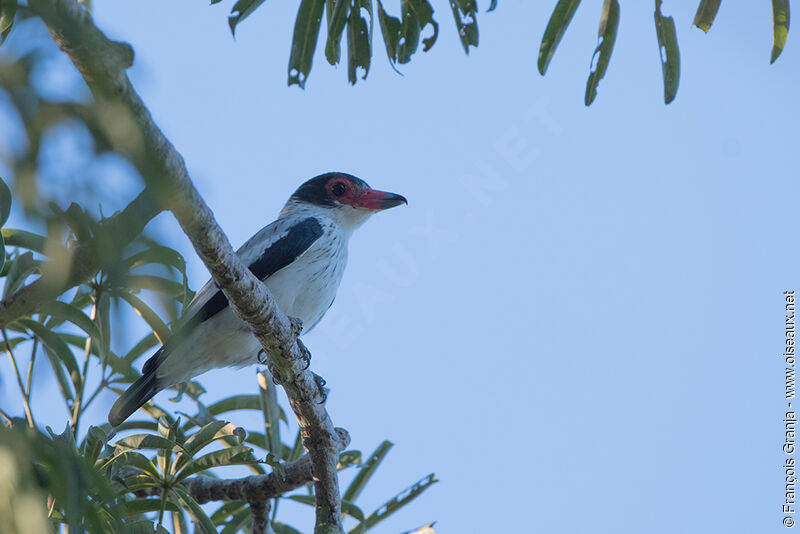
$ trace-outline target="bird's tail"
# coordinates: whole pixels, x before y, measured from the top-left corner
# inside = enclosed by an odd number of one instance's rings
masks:
[[[160,390],[156,374],[156,365],[146,365],[143,370],[142,376],[129,386],[127,390],[120,396],[111,409],[108,416],[109,423],[113,426],[117,426],[127,419],[130,415],[154,396]]]

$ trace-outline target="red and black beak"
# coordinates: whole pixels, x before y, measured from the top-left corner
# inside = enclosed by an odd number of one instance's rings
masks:
[[[360,196],[354,206],[377,211],[388,209],[403,204],[408,204],[407,199],[401,195],[393,193],[371,189],[366,189]]]

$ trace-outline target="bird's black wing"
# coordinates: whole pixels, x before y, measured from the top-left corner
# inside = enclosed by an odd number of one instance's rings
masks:
[[[109,413],[109,420],[114,427],[123,421],[158,392],[170,384],[159,384],[157,370],[162,361],[170,354],[170,347],[178,343],[197,326],[224,310],[230,304],[223,292],[217,289],[212,296],[186,319],[163,346],[143,366],[141,377],[130,386],[116,402]],[[315,217],[307,217],[290,226],[283,236],[269,244],[249,265],[250,271],[262,281],[293,262],[309,248],[324,233],[320,223]],[[253,243],[259,243],[256,235]],[[246,249],[250,243],[242,248]]]
[[[248,267],[255,276],[263,281],[278,271],[290,264],[307,250],[323,233],[322,226],[315,217],[308,217],[291,226],[285,235],[271,243]],[[229,303],[223,292],[218,288],[211,298],[207,301],[189,317],[183,323],[170,339],[175,338],[179,339],[198,325],[214,316],[228,307]]]

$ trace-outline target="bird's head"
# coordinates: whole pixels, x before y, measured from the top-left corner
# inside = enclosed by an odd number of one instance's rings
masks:
[[[373,213],[407,203],[407,199],[398,194],[373,189],[364,181],[347,173],[331,172],[312,178],[300,186],[292,195],[284,208],[283,213],[312,209],[323,211],[345,229],[355,228],[361,224]]]

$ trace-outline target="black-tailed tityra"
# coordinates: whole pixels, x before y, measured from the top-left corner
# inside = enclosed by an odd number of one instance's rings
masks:
[[[311,179],[297,189],[282,209],[279,218],[256,233],[237,252],[253,273],[266,284],[283,313],[302,320],[304,334],[314,328],[332,304],[346,265],[348,240],[353,231],[375,212],[408,202],[403,196],[372,189],[363,180],[344,173],[327,173]],[[235,315],[223,293],[217,288],[212,280],[205,284],[186,308],[182,322],[170,338],[144,365],[141,376],[119,398],[109,413],[109,422],[115,427],[161,390],[194,377],[214,368],[232,366],[239,367],[254,363],[261,346],[246,324]]]

